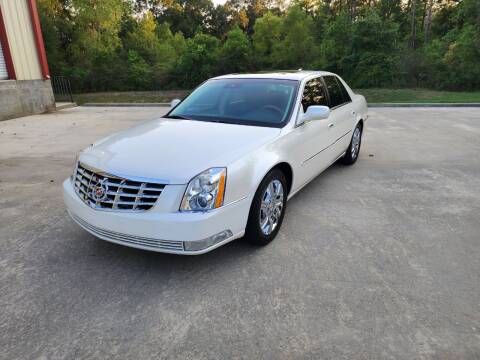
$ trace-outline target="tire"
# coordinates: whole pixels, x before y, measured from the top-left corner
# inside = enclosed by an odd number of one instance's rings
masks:
[[[271,242],[277,235],[282,223],[286,208],[287,192],[287,183],[283,172],[278,169],[273,169],[264,177],[256,192],[250,210],[244,239],[250,243],[256,245],[264,246]],[[269,197],[277,201],[268,203]],[[273,194],[273,197],[268,194]],[[281,184],[281,190],[279,187]]]
[[[348,165],[353,165],[357,161],[359,154],[361,146],[362,137],[363,131],[362,124],[358,123],[352,135],[351,141],[345,155],[341,159],[341,163]]]

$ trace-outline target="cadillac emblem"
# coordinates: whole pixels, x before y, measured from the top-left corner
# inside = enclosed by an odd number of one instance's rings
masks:
[[[102,180],[97,182],[93,187],[91,193],[91,197],[96,201],[102,201],[106,199],[107,198],[107,194],[109,189],[107,184],[105,183],[109,180],[108,179],[104,179]]]

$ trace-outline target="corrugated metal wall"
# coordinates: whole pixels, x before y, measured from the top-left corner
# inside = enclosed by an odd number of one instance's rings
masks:
[[[1,42],[0,45],[0,80],[3,80],[8,79],[8,74],[5,61],[4,59],[2,47]]]
[[[26,0],[0,0],[1,7],[12,58],[16,74],[17,80],[29,80],[42,79],[42,75],[34,38],[33,33],[28,5]]]

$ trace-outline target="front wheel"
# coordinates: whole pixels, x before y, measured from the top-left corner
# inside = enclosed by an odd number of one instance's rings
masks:
[[[287,195],[287,183],[284,175],[279,169],[274,169],[265,176],[255,194],[250,211],[245,234],[245,239],[249,242],[256,245],[266,245],[274,239],[278,232],[281,226],[285,212]]]
[[[342,164],[350,165],[354,164],[357,160],[359,155],[361,145],[362,135],[362,128],[361,124],[357,124],[357,125],[353,133],[351,141],[349,146],[344,156],[341,160]]]

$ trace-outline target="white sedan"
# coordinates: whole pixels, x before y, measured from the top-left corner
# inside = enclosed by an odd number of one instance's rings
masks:
[[[254,244],[265,245],[274,239],[281,226],[288,199],[338,159],[345,164],[354,164],[358,157],[367,114],[367,105],[364,97],[354,93],[339,76],[328,72],[294,71],[286,72],[220,76],[206,81],[182,101],[172,101],[172,109],[162,118],[142,124],[99,141],[80,153],[72,176],[63,183],[65,204],[71,217],[83,228],[101,239],[141,249],[178,254],[202,254],[240,237]]]

